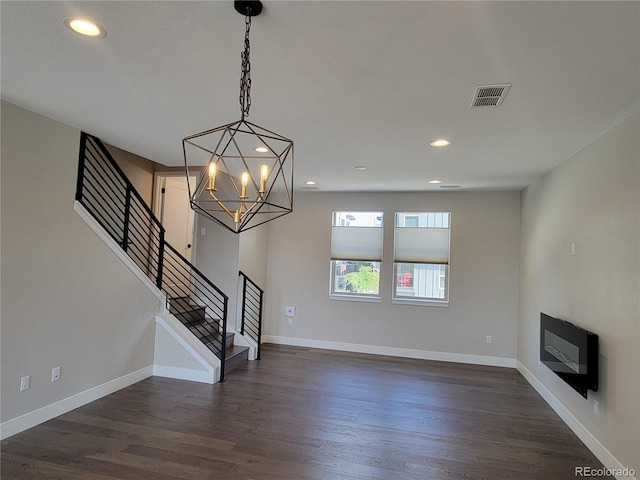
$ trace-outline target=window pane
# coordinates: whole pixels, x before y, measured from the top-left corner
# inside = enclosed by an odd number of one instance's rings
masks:
[[[359,227],[382,227],[383,212],[363,212],[337,211],[333,211],[333,219],[332,226]]]
[[[443,265],[404,263],[395,263],[395,293],[394,297],[404,297],[439,300],[445,300],[448,298],[447,291],[447,281],[448,265]]]
[[[383,212],[341,211],[334,211],[332,218],[331,258],[331,282],[330,293],[339,295],[352,296],[379,296],[379,281],[380,263],[382,259],[383,241]]]
[[[402,298],[420,300],[448,301],[448,269],[450,249],[450,224],[451,216],[449,212],[396,212],[394,234],[394,298]]]
[[[332,270],[332,294],[345,294],[350,295],[354,294],[361,295],[379,295],[379,282],[380,262],[362,262],[354,261],[336,260],[331,262]]]

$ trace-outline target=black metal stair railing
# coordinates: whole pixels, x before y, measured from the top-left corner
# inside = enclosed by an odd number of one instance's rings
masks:
[[[160,222],[117,164],[100,139],[83,132],[81,136],[76,199],[166,296],[168,309],[202,341],[221,361],[220,381],[224,381],[228,306],[228,297],[173,247],[165,241],[165,230]]]
[[[263,290],[245,274],[240,270],[239,275],[241,282],[241,296],[242,300],[241,321],[241,334],[246,334],[257,343],[257,352],[256,359],[260,360],[260,351],[262,322]]]

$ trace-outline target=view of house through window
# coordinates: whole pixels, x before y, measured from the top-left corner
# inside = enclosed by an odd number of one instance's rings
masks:
[[[330,291],[332,295],[364,297],[375,297],[379,296],[380,263],[382,259],[383,225],[383,212],[358,212],[334,211],[332,222],[331,259],[331,284]]]
[[[450,233],[450,212],[396,212],[394,235],[394,275],[395,279],[393,296],[394,300],[448,302],[449,253]]]

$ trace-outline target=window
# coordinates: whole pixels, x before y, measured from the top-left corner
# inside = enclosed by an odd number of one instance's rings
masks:
[[[398,303],[417,303],[434,304],[446,306],[448,302],[449,267],[450,223],[450,212],[396,212],[394,234],[394,277],[393,302]]]
[[[356,212],[334,211],[332,221],[330,297],[335,298],[379,300],[379,281],[380,263],[382,259],[383,231],[382,225],[383,212]]]

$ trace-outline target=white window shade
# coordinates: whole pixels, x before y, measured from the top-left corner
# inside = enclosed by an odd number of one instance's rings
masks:
[[[332,229],[331,254],[331,260],[338,260],[371,261],[377,262],[381,261],[382,257],[383,243],[383,228],[379,227],[355,227],[351,226],[345,227],[335,225]]]
[[[394,262],[409,263],[449,264],[449,257],[450,228],[395,228],[395,237]]]

